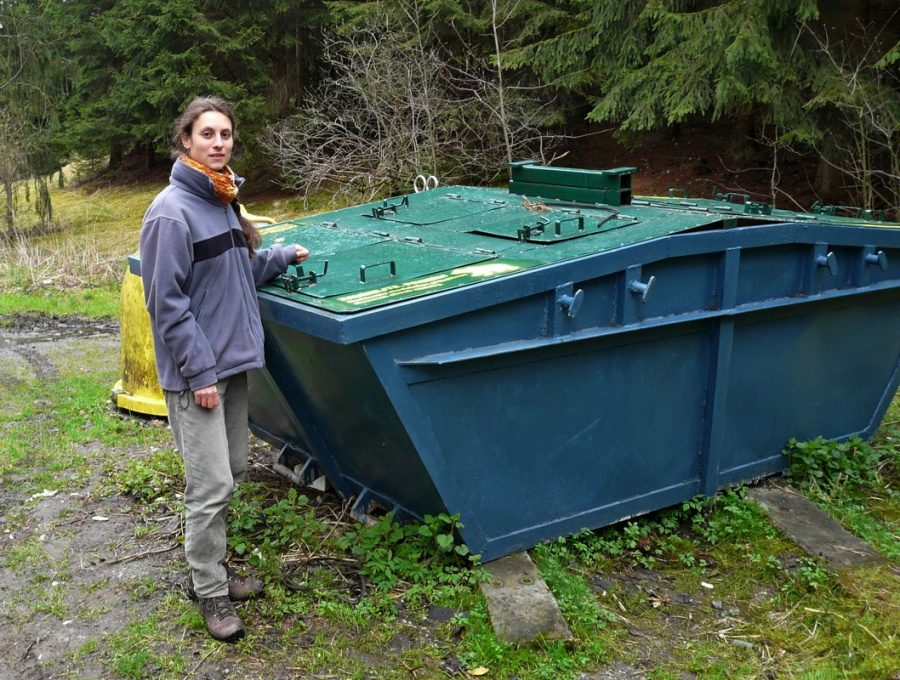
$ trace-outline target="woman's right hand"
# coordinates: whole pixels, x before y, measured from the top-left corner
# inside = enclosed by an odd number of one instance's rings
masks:
[[[307,259],[309,255],[309,251],[305,247],[295,244],[294,246],[296,254],[296,263],[300,263]]]
[[[204,408],[213,408],[219,404],[219,400],[216,385],[212,385],[194,391],[195,401],[198,405]]]

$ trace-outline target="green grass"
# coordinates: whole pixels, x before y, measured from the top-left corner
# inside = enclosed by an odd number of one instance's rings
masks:
[[[167,621],[155,612],[145,616],[139,616],[122,631],[111,634],[107,640],[110,666],[118,677],[140,679],[150,677],[181,677],[188,669],[188,659],[179,653],[167,653],[154,651],[155,644],[148,645],[148,641],[168,640],[173,621]],[[177,605],[173,602],[169,602],[170,608]]]
[[[0,308],[4,309],[4,314],[31,314],[35,313],[57,315],[79,315],[91,318],[118,318],[120,307],[120,295],[119,284],[116,282],[107,286],[87,289],[78,289],[60,294],[49,291],[29,293],[0,293]]]

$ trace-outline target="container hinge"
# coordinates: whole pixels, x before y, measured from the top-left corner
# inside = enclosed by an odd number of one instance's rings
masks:
[[[480,199],[464,198],[462,195],[454,193],[448,193],[442,197],[450,200],[463,201],[469,203],[473,203],[483,205],[494,205],[499,206],[508,205],[507,201],[500,199]]]

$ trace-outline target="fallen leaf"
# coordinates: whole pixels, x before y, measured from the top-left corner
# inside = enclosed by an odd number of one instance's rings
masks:
[[[482,666],[477,667],[477,668],[467,671],[467,674],[473,676],[482,676],[489,673],[489,669]]]

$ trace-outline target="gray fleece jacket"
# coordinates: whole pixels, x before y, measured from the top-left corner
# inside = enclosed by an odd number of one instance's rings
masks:
[[[219,380],[264,364],[263,334],[255,288],[282,273],[295,261],[295,253],[278,245],[257,252],[251,261],[239,221],[231,205],[222,204],[209,177],[176,160],[171,173],[170,184],[154,200],[145,214],[140,239],[141,272],[146,305],[150,315],[160,387],[168,391],[195,390],[215,384]]]

